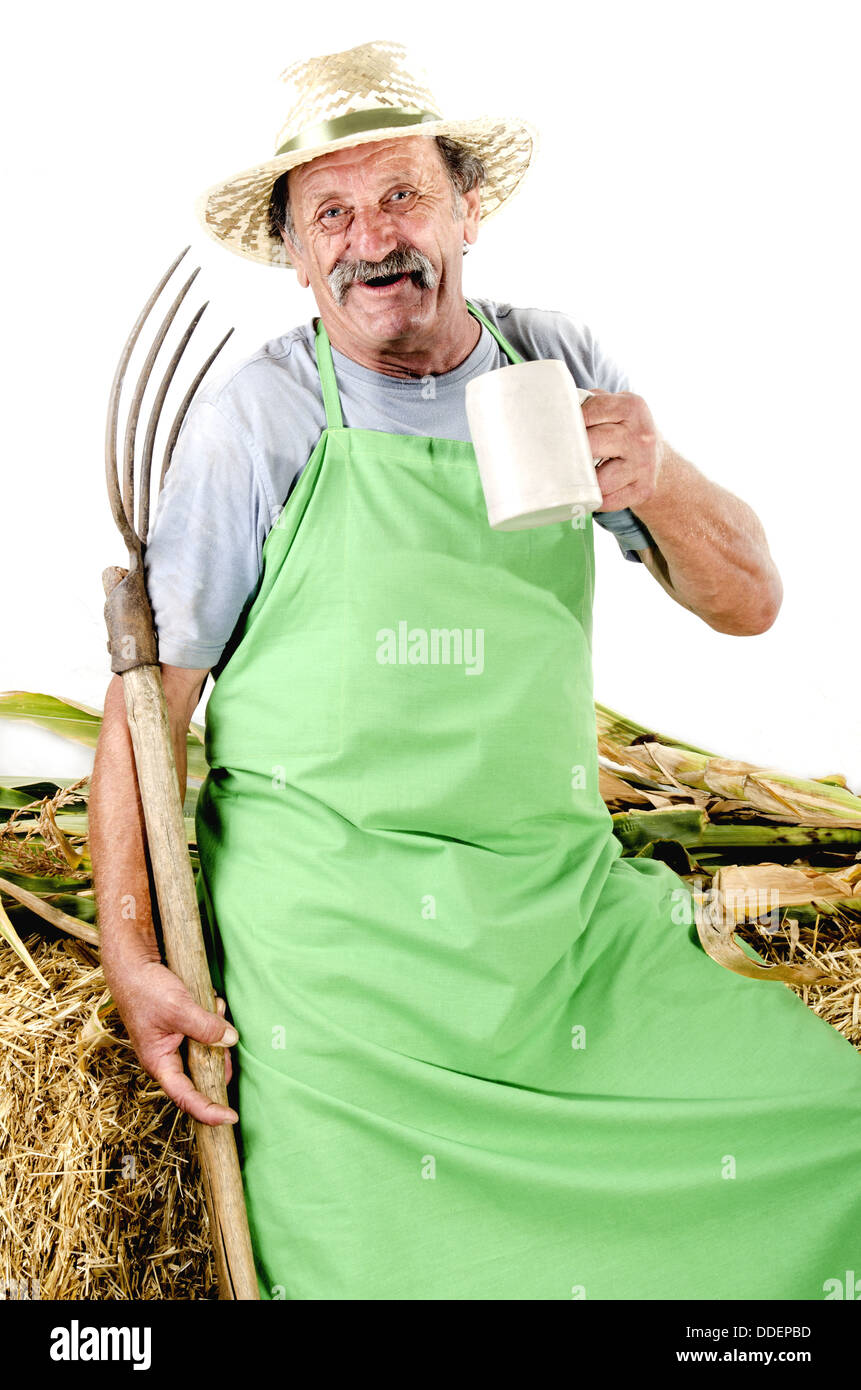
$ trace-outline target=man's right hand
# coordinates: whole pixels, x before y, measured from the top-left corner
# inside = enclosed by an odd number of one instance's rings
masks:
[[[179,1049],[185,1037],[204,1044],[227,1049],[238,1041],[238,1033],[222,1016],[224,1001],[217,1000],[218,1013],[210,1013],[195,1002],[182,982],[158,960],[146,959],[135,949],[128,960],[118,959],[115,948],[103,964],[107,983],[141,1065],[180,1109],[199,1121],[214,1126],[238,1121],[236,1110],[212,1102],[196,1089],[183,1067]],[[230,1055],[225,1052],[226,1081],[231,1075]]]

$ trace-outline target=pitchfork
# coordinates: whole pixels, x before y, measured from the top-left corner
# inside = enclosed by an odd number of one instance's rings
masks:
[[[211,1013],[215,1007],[185,831],[181,799],[152,615],[145,585],[143,562],[149,525],[150,485],[156,433],[167,392],[183,353],[207,305],[203,305],[192,318],[166,368],[151,408],[141,455],[137,522],[135,518],[136,439],[143,397],[162,344],[200,268],[195,269],[177,294],[156,333],[133,392],[125,430],[121,473],[117,449],[120,398],[129,361],[144,324],[178,264],[188,252],[187,246],[168,269],[144,306],[126,342],[116,370],[109,401],[106,440],[106,477],[112,513],[129,551],[128,570],[109,566],[102,575],[112,672],[121,674],[168,967],[181,979],[196,1002]],[[234,1134],[231,1125],[210,1126],[194,1121],[221,1298],[250,1300],[259,1298]],[[188,1039],[188,1068],[195,1087],[211,1101],[227,1106],[223,1052]],[[201,381],[232,332],[231,328],[207,359],[184,396],[167,436],[158,489],[163,486],[182,422]]]

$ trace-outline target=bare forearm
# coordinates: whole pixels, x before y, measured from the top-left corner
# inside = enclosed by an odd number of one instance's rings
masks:
[[[145,853],[146,831],[121,681],[111,683],[106,696],[103,724],[94,762],[89,803],[89,838],[100,927],[102,960],[109,973],[120,947],[138,946],[142,958],[160,959],[153,922]],[[172,740],[183,797],[186,779],[186,746],[184,732]]]
[[[103,722],[95,757],[89,804],[89,838],[100,930],[102,960],[108,974],[119,947],[136,944],[145,958],[160,959],[153,923],[145,856],[146,837],[144,819],[136,777],[133,750],[126,717],[121,681],[112,683],[106,696]]]
[[[708,479],[664,442],[666,451],[655,492],[648,500],[632,509],[650,531],[659,552],[657,563],[677,599],[719,631],[741,635],[765,631],[779,611],[783,593],[781,579],[770,554],[763,527],[753,510],[738,497]]]
[[[90,838],[105,977],[141,1064],[180,1108],[207,1125],[233,1124],[239,1119],[236,1111],[197,1091],[184,1070],[179,1049],[185,1037],[225,1049],[225,1077],[230,1080],[231,1068],[228,1049],[239,1039],[235,1029],[224,1021],[225,1001],[217,999],[213,1014],[194,1001],[183,982],[161,963],[152,920],[145,852],[146,834],[121,681],[115,678],[107,691],[103,723],[91,781]],[[206,673],[162,668],[179,782],[184,797],[186,777],[186,737],[189,719]]]

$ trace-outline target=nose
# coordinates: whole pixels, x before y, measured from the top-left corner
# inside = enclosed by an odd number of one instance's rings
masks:
[[[362,259],[375,263],[380,261],[400,244],[394,217],[377,206],[355,208],[351,219],[348,244],[349,251],[357,259]]]

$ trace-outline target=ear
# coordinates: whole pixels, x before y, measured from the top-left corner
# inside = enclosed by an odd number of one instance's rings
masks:
[[[480,193],[478,188],[473,188],[461,196],[464,207],[464,222],[463,237],[466,242],[471,245],[477,241],[480,217]]]
[[[310,281],[305,270],[300,249],[291,242],[282,228],[281,230],[281,236],[284,243],[290,260],[295,270],[299,283],[302,288],[309,288]]]

